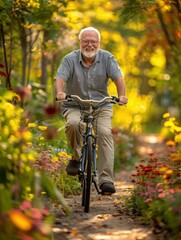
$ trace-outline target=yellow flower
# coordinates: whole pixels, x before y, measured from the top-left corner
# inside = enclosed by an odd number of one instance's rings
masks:
[[[32,133],[28,131],[23,131],[22,134],[22,138],[26,141],[30,141],[32,138]]]
[[[171,174],[169,175],[173,174],[173,170],[169,169],[166,171],[166,174]]]
[[[44,131],[47,129],[47,126],[39,126],[39,128],[38,126],[39,130]]]
[[[7,136],[10,134],[10,130],[8,126],[3,126],[5,127],[1,130],[2,132],[1,131],[2,135]]]
[[[175,146],[176,145],[174,141],[170,140],[166,142],[166,146]]]
[[[175,140],[174,138],[175,142],[176,142],[180,143],[181,141],[181,133],[176,135],[175,136]]]
[[[54,157],[50,160],[53,162],[57,162],[58,160],[58,158],[56,157]]]
[[[170,117],[170,113],[165,113],[164,115],[163,113],[163,118],[167,118]]]
[[[173,127],[174,125],[175,124],[171,121],[167,121],[164,123],[164,127]]]
[[[181,133],[181,127],[177,126],[176,127],[175,125],[174,130],[179,133],[180,131]]]
[[[11,210],[9,213],[9,217],[12,223],[19,229],[23,231],[30,231],[32,227],[32,221],[26,216],[20,212],[16,210]]]
[[[27,172],[31,172],[32,169],[28,166],[25,166],[25,171]]]
[[[25,162],[27,161],[27,156],[25,154],[21,153],[20,155],[20,159]]]
[[[177,152],[178,153],[171,153],[170,156],[170,160],[173,161],[181,161],[181,153]]]
[[[34,197],[34,194],[30,193],[29,192],[27,200],[31,202]]]
[[[31,128],[32,128],[36,127],[36,123],[28,123],[28,127]]]
[[[36,139],[38,140],[44,140],[44,137],[40,137],[38,138]]]
[[[60,152],[58,152],[58,154],[60,157],[65,156],[67,156],[67,153],[62,151]]]
[[[27,188],[25,188],[27,192],[30,192],[31,190],[32,189],[28,186],[25,187]]]
[[[166,172],[168,168],[164,167],[161,167],[157,169],[161,172]]]

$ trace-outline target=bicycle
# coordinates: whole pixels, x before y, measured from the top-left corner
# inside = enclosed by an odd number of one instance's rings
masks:
[[[86,116],[84,116],[82,120],[85,124],[85,130],[82,136],[83,136],[83,142],[81,154],[80,163],[79,181],[81,182],[82,194],[82,207],[84,207],[84,212],[88,213],[90,208],[90,201],[91,187],[92,183],[93,183],[98,194],[102,194],[98,187],[97,180],[97,176],[96,155],[96,144],[97,138],[93,130],[93,120],[94,122],[93,112],[100,107],[102,107],[107,103],[123,105],[125,104],[120,103],[118,98],[114,96],[111,96],[105,97],[101,100],[85,100],[76,95],[69,95],[71,96],[66,96],[66,99],[60,102],[64,102],[67,101],[67,102],[74,101],[81,105],[87,104],[88,106],[88,110],[86,110]]]

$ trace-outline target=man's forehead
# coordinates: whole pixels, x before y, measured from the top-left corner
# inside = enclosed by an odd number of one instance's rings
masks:
[[[82,33],[82,37],[90,37],[88,36],[93,37],[99,38],[98,37],[97,31],[96,33],[94,30],[86,30]]]

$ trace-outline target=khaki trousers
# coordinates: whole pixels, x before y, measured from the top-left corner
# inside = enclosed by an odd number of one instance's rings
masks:
[[[113,183],[113,178],[114,156],[114,146],[112,134],[112,109],[108,108],[102,108],[94,111],[93,115],[95,119],[93,124],[94,130],[97,136],[98,152],[97,151],[98,157],[98,164],[97,162],[98,170],[98,178],[99,186],[105,182],[109,182]],[[83,124],[81,120],[81,114],[79,109],[67,109],[63,114],[65,118],[66,122],[66,134],[70,145],[74,152],[73,159],[77,160],[80,158],[81,154],[82,138]]]

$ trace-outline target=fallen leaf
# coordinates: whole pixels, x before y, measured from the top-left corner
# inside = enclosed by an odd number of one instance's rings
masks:
[[[75,236],[79,234],[78,230],[76,229],[75,229],[71,231],[70,234],[71,236]]]

